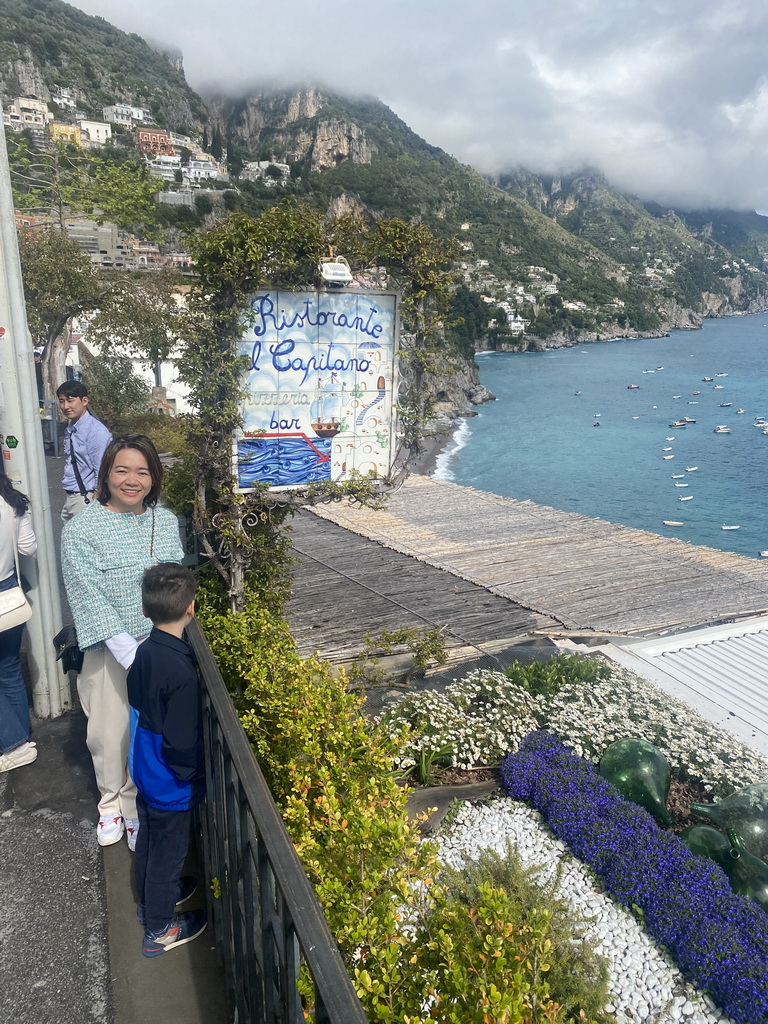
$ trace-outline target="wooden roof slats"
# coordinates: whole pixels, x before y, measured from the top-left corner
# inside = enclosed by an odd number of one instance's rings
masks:
[[[334,504],[315,508],[316,515],[388,547],[443,570],[573,628],[633,635],[661,635],[677,629],[712,623],[768,610],[768,564],[752,559],[609,522],[486,493],[425,477],[411,477],[391,499],[385,512]]]

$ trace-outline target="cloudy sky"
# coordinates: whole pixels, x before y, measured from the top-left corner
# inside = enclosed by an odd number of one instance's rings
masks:
[[[601,169],[619,188],[670,204],[768,210],[768,4],[763,0],[399,0],[357,3],[310,0],[156,0],[73,0],[73,5],[127,30],[182,50],[188,82],[199,92],[223,91],[237,95],[264,84],[293,85],[310,79],[337,90],[378,96],[426,140],[483,171],[493,172],[520,165],[539,171],[571,170],[590,164]]]

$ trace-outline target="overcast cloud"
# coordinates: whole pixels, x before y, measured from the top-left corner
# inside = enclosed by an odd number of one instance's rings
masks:
[[[623,190],[678,206],[768,209],[768,4],[763,0],[482,0],[382,0],[358,4],[295,0],[130,0],[76,0],[74,6],[151,40],[182,50],[188,83],[204,95],[221,90],[237,96],[264,85],[294,85],[311,79],[334,90],[378,96],[426,140],[486,173],[521,165],[542,172],[574,170],[591,163]]]

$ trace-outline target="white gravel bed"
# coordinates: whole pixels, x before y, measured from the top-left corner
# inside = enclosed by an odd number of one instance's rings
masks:
[[[676,1024],[681,1021],[690,1024],[732,1024],[731,1019],[717,1008],[709,996],[701,993],[686,981],[667,953],[655,944],[635,919],[596,887],[588,871],[544,825],[540,814],[522,803],[503,797],[486,804],[463,804],[455,818],[432,838],[438,843],[440,860],[457,869],[468,859],[475,859],[483,849],[489,848],[504,855],[508,840],[516,847],[525,866],[540,865],[544,870],[543,878],[551,878],[560,863],[562,873],[559,894],[579,917],[586,918],[582,932],[608,964],[611,1001],[607,1007],[620,1024]]]

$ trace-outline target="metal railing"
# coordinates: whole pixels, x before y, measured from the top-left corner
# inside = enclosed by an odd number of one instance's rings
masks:
[[[314,986],[314,1020],[320,1024],[363,1024],[367,1021],[316,896],[302,866],[244,732],[204,634],[195,619],[188,628],[188,636],[197,657],[203,681],[203,722],[206,759],[207,800],[200,809],[207,876],[221,888],[218,899],[209,893],[209,919],[213,925],[217,949],[224,962],[228,989],[236,1024],[305,1024],[304,1010],[297,985],[301,964],[306,965]]]

